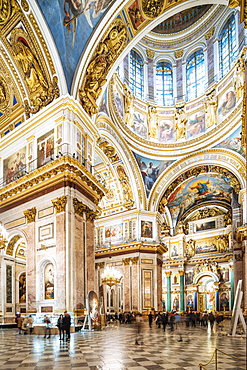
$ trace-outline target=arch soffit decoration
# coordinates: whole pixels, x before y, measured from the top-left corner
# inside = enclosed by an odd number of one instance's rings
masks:
[[[164,172],[154,185],[151,192],[148,204],[148,210],[156,211],[159,207],[160,202],[168,188],[172,184],[173,184],[178,177],[188,171],[196,168],[197,167],[201,167],[209,165],[217,166],[228,171],[235,177],[239,184],[241,189],[245,188],[246,176],[246,167],[245,163],[244,158],[240,158],[237,154],[228,152],[224,150],[217,149],[213,149],[208,151],[202,151],[193,155],[193,154],[183,159],[177,161],[169,167],[167,171]],[[189,176],[193,178],[193,175]]]
[[[105,139],[111,143],[120,157],[127,172],[129,176],[132,190],[134,194],[134,199],[137,207],[140,207],[141,202],[145,210],[147,206],[145,191],[139,168],[137,164],[134,156],[124,139],[119,134],[112,122],[108,117],[102,116],[96,119],[96,123],[98,127],[101,137]]]
[[[193,282],[193,284],[198,284],[199,281],[202,277],[207,276],[211,277],[214,281],[214,283],[218,283],[219,282],[219,278],[214,272],[208,271],[203,271],[199,273],[194,277]]]
[[[115,69],[115,68],[124,57],[134,46],[134,45],[158,24],[168,18],[180,11],[196,6],[205,4],[205,0],[188,0],[185,2],[177,2],[172,4],[164,10],[162,14],[152,20],[147,22],[146,26],[141,27],[132,35],[127,29],[128,23],[121,18],[123,27],[125,29],[127,42],[122,46],[121,51],[114,59],[106,70],[103,77],[104,81],[104,86],[99,88],[96,100],[94,101],[99,102],[106,87],[106,80],[109,81]],[[88,66],[95,60],[100,49],[99,46],[103,44],[113,27],[115,21],[120,18],[117,18],[126,3],[125,3],[120,7],[116,8],[114,13],[108,13],[108,21],[105,21],[105,25],[102,29],[102,24],[99,22],[95,32],[91,37],[89,41],[86,49],[85,49],[77,67],[72,84],[71,94],[80,100],[81,95],[80,92],[85,92],[85,83],[88,77]],[[211,4],[218,4],[228,6],[228,0],[214,0]],[[82,101],[82,105],[87,112],[92,115],[84,103]],[[126,10],[131,3],[131,2],[126,6]]]
[[[16,247],[19,240],[22,239],[22,236],[18,234],[13,236],[12,236],[7,245],[6,250],[6,254],[9,255],[13,256],[15,255],[14,251]]]

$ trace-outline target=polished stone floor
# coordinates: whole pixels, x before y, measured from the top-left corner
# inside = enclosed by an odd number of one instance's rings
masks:
[[[134,324],[110,325],[104,330],[91,332],[87,331],[83,332],[71,333],[71,342],[62,342],[57,335],[45,340],[43,336],[31,335],[19,335],[15,329],[0,329],[0,370],[24,369],[29,370],[63,370],[67,369],[102,370],[157,370],[161,369],[180,370],[199,370],[199,363],[207,363],[216,347],[226,353],[240,358],[245,361],[236,360],[219,353],[218,357],[218,370],[241,369],[246,369],[245,356],[246,340],[240,337],[233,338],[227,335],[227,327],[212,329],[199,327],[193,328],[179,327],[172,333],[168,328],[165,333],[162,328],[158,329],[154,323],[150,330],[148,323],[144,323],[142,333],[143,344],[135,345],[136,333],[136,328]],[[206,369],[215,369],[214,361]]]

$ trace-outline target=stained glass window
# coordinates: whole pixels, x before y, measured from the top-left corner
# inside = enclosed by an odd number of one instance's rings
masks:
[[[192,54],[188,59],[186,63],[186,85],[187,101],[193,100],[203,94],[205,89],[205,73],[204,54],[202,50],[198,50]]]
[[[171,64],[164,61],[157,63],[156,70],[156,95],[157,103],[160,105],[165,106],[169,106],[173,105],[173,77],[172,66]]]
[[[234,15],[232,15],[225,24],[220,34],[219,39],[219,72],[220,78],[224,77],[230,69],[232,66],[237,56],[237,48],[236,27]]]
[[[143,99],[144,85],[144,64],[143,60],[139,54],[134,50],[133,49],[130,53],[130,87],[132,91],[135,96],[141,99]]]

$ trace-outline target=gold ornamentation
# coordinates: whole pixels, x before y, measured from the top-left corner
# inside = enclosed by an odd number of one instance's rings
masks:
[[[13,0],[2,0],[0,4],[0,27],[3,27],[18,10],[19,8],[17,1]]]
[[[161,229],[161,234],[166,237],[166,236],[170,236],[170,226],[166,224],[166,222],[164,222],[163,224],[162,222]],[[160,213],[160,210],[159,211]]]
[[[168,203],[167,199],[165,199],[167,198],[163,196],[159,204],[158,211],[161,213],[165,213],[165,208]]]
[[[52,200],[53,207],[55,208],[56,212],[56,213],[60,213],[65,211],[65,209],[67,202],[67,198],[66,196],[62,196],[59,198],[55,198],[57,199]]]
[[[182,58],[184,53],[184,49],[182,49],[174,51],[174,55],[176,59]]]
[[[217,250],[219,253],[223,253],[224,252],[228,249],[229,243],[229,239],[228,235],[221,235],[216,238],[217,242]]]
[[[101,40],[93,57],[86,70],[85,82],[79,91],[79,96],[82,105],[86,112],[90,115],[97,113],[98,107],[96,102],[102,90],[102,86],[106,83],[107,79],[106,78],[109,71],[114,63],[125,47],[127,42],[127,29],[123,23],[119,18],[112,25],[110,29],[104,36]]]
[[[141,3],[141,7],[143,15],[147,18],[151,20],[152,20],[159,16],[164,11],[165,3],[166,3],[165,0],[142,0]]]
[[[154,58],[155,52],[155,51],[150,49],[146,49],[146,53],[148,58]]]
[[[122,259],[124,266],[130,265],[131,258],[125,258],[123,259]]]
[[[247,226],[242,226],[244,227],[240,227],[236,229],[236,240],[239,241],[247,240]]]
[[[208,260],[206,260],[202,263],[196,264],[194,272],[196,276],[198,274],[201,272],[210,271],[214,273],[218,276],[220,276],[219,268],[217,262],[215,261],[212,262]]]
[[[242,121],[242,126],[241,141],[241,145],[243,150],[245,154],[246,155],[247,155],[246,151],[247,145],[246,138],[247,134],[247,130],[246,113],[246,84],[245,82],[244,89],[243,100],[242,117],[241,115]]]
[[[184,225],[182,221],[180,221],[177,223],[176,230],[176,234],[185,234],[185,229]]]
[[[13,256],[13,252],[16,244],[21,238],[21,236],[20,235],[16,235],[14,236],[13,236],[9,242],[7,247],[6,250],[6,254],[9,255]]]
[[[188,219],[188,222],[206,218],[213,217],[220,215],[225,215],[224,211],[216,207],[211,208],[205,207],[205,208],[198,210],[193,216]]]
[[[185,275],[185,271],[181,270],[178,271],[180,276],[184,276]]]
[[[124,115],[125,122],[130,129],[134,128],[133,127],[134,109],[134,96],[127,86],[125,84],[123,85],[124,89],[124,105],[125,117]]]
[[[205,35],[205,39],[208,40],[213,36],[214,32],[214,26],[212,27],[207,31]]]
[[[29,11],[29,5],[27,1],[28,0],[21,0],[21,5],[24,11],[27,12]]]
[[[133,195],[129,181],[129,179],[127,175],[123,166],[122,165],[118,165],[117,168],[118,177],[123,191],[123,197],[125,202],[124,205],[127,209],[129,209],[133,206],[134,202],[133,199]]]
[[[150,105],[149,107],[148,105],[148,137],[151,138],[157,139],[158,137],[158,126],[157,113],[157,109],[154,107]]]
[[[97,262],[99,263],[95,263],[95,269],[103,269],[105,266],[105,262]]]
[[[171,277],[172,273],[171,271],[165,271],[165,273],[167,277]]]
[[[73,198],[74,211],[80,216],[83,217],[85,213],[86,217],[86,220],[92,222],[96,219],[95,218],[101,213],[99,211],[97,212],[92,211],[89,207],[81,202],[76,198]]]
[[[237,97],[238,100],[242,98],[244,96],[245,90],[245,70],[246,72],[245,64],[244,55],[241,55],[237,62],[235,69],[235,74],[234,79],[235,79],[234,83],[234,87]]]
[[[208,128],[216,124],[217,120],[216,121],[217,114],[218,100],[215,90],[213,90],[208,94],[206,95],[206,99],[204,105],[204,107],[206,115],[206,127]]]
[[[9,94],[6,82],[5,81],[2,77],[0,80],[0,109],[3,110],[8,106],[9,100]]]
[[[35,207],[31,207],[33,208],[27,210],[23,212],[25,217],[26,217],[27,223],[30,223],[35,222],[36,215],[37,211]]]
[[[186,125],[188,120],[185,112],[184,107],[177,107],[176,110],[174,119],[175,119],[176,138],[177,140],[185,138],[186,130]]]
[[[188,257],[193,257],[195,255],[196,245],[195,241],[192,239],[191,239],[187,242],[186,246],[185,251]]]
[[[132,257],[130,258],[132,263],[132,265],[137,265],[138,261],[139,261],[139,257],[137,255],[136,257]]]

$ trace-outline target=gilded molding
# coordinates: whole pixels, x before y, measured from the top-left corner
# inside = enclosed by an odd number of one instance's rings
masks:
[[[18,1],[4,0],[1,2],[1,6],[0,13],[1,13],[0,18],[0,28],[1,28],[6,25],[16,12],[17,13],[20,9],[20,8],[17,2]]]
[[[188,222],[197,220],[206,218],[213,217],[221,215],[225,215],[225,212],[222,210],[216,207],[211,208],[205,207],[204,208],[199,210],[192,216],[187,220]]]
[[[208,40],[213,36],[214,32],[214,26],[212,27],[207,31],[205,35],[205,39]]]
[[[176,59],[182,58],[184,53],[184,49],[182,49],[174,51],[174,55]]]
[[[166,1],[164,0],[142,0],[141,3],[141,9],[142,13],[147,19],[152,20],[159,16],[159,15],[163,13],[166,3]]]
[[[83,84],[79,90],[79,96],[82,106],[87,113],[91,116],[98,112],[97,100],[102,91],[102,86],[107,82],[107,75],[115,61],[124,49],[127,43],[127,29],[124,23],[120,19],[116,19],[104,35],[99,43],[97,48],[86,69],[86,74]]]
[[[67,202],[67,198],[66,196],[62,196],[53,200],[51,200],[54,208],[55,208],[57,214],[65,211],[66,206]]]
[[[35,222],[36,215],[37,211],[35,207],[33,207],[29,209],[24,211],[24,213],[23,211],[25,217],[27,221],[27,223],[30,223]]]
[[[61,180],[63,181],[67,180],[85,187],[92,195],[96,204],[98,204],[99,200],[102,198],[106,191],[96,178],[83,166],[73,158],[66,156],[60,158],[55,160],[24,176],[18,180],[0,189],[0,201],[2,202],[10,198],[18,197],[18,194],[29,189],[35,190],[35,185],[38,189],[41,185],[43,190],[51,184]]]
[[[27,1],[28,0],[21,0],[21,5],[24,11],[27,12],[29,11],[29,5]]]
[[[21,239],[21,236],[20,235],[16,235],[12,237],[7,246],[6,250],[6,254],[9,255],[13,256],[13,252],[15,247],[15,245],[17,242],[17,241]]]
[[[239,241],[247,240],[247,227],[246,225],[241,227],[240,227],[236,229],[236,240]]]

